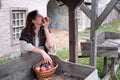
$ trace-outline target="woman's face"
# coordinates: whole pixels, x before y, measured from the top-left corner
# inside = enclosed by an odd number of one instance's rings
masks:
[[[38,13],[36,17],[33,21],[33,23],[38,25],[42,25],[43,23],[43,16],[39,14]]]

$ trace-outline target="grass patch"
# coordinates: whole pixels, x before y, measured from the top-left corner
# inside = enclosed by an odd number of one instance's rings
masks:
[[[100,27],[97,31],[98,33],[106,31],[112,32],[110,31],[115,32],[116,32],[120,33],[119,26],[120,28],[119,24],[120,26],[120,20],[116,20],[114,21],[113,21],[110,23],[104,25]]]
[[[89,58],[87,57],[88,58],[84,57],[86,58],[79,58],[78,61],[79,64],[88,65],[89,65]]]
[[[68,48],[64,48],[62,49],[57,51],[56,54],[60,59],[64,60],[68,58],[69,56],[69,49]]]
[[[78,32],[78,39],[80,39],[84,37],[90,37],[90,29],[85,29],[84,31],[80,32]]]
[[[118,69],[117,76],[118,80],[120,80],[120,65]]]
[[[103,72],[104,60],[104,58],[102,57],[97,57],[97,64],[98,74],[100,78],[103,78],[104,77]]]
[[[13,59],[9,58],[4,58],[6,59],[1,59],[0,62],[0,64],[7,62]]]
[[[0,59],[0,64],[2,64],[8,62],[17,58],[18,58],[18,56],[16,57],[8,58]]]

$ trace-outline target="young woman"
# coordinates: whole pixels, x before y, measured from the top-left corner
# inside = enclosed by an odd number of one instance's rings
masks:
[[[21,34],[20,40],[21,48],[21,53],[33,52],[36,53],[41,54],[45,61],[46,62],[50,62],[51,64],[52,60],[51,58],[48,54],[47,55],[48,51],[46,47],[46,44],[48,48],[53,48],[54,46],[52,38],[48,29],[48,27],[51,21],[51,19],[47,17],[45,18],[39,14],[37,10],[33,10],[35,11],[30,11],[32,12],[28,13],[26,21],[26,25]]]

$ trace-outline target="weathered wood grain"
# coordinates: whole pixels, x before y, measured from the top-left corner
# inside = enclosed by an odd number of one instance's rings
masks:
[[[43,60],[43,59],[40,55],[33,53],[27,53],[24,55],[23,56],[11,61],[0,65],[0,80],[32,80],[36,78],[35,74],[32,68],[33,64],[34,65],[41,60]],[[56,74],[60,74],[67,73],[72,75],[72,76],[76,75],[80,77],[83,76],[81,77],[85,78],[85,80],[90,80],[88,79],[87,78],[89,77],[94,74],[95,74],[94,77],[91,78],[96,78],[93,80],[99,80],[98,74],[96,69],[94,67],[81,65],[75,64],[76,63],[66,62],[61,60],[56,56],[51,55],[51,57],[54,61],[58,63],[58,67],[55,73]]]

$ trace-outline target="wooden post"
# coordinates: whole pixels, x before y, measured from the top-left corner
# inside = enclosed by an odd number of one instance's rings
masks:
[[[78,61],[78,28],[79,27],[75,26],[75,10],[78,5],[81,5],[84,0],[58,0],[56,1],[61,1],[66,5],[67,5],[69,12],[69,50],[70,48],[69,53],[69,61],[72,62],[77,63]]]
[[[108,70],[108,66],[107,57],[104,57],[104,66],[103,71],[104,75],[107,74]]]
[[[69,53],[69,61],[72,62],[77,63],[78,59],[78,27],[75,26],[75,8],[74,7],[70,7],[69,5],[69,50],[70,48]]]
[[[96,67],[96,61],[97,53],[96,40],[96,27],[95,29],[96,25],[95,27],[95,21],[97,17],[96,14],[97,14],[98,4],[98,0],[92,0],[92,4],[91,15],[91,28],[90,32],[91,46],[91,50],[90,54],[91,52],[90,57],[90,65]]]

